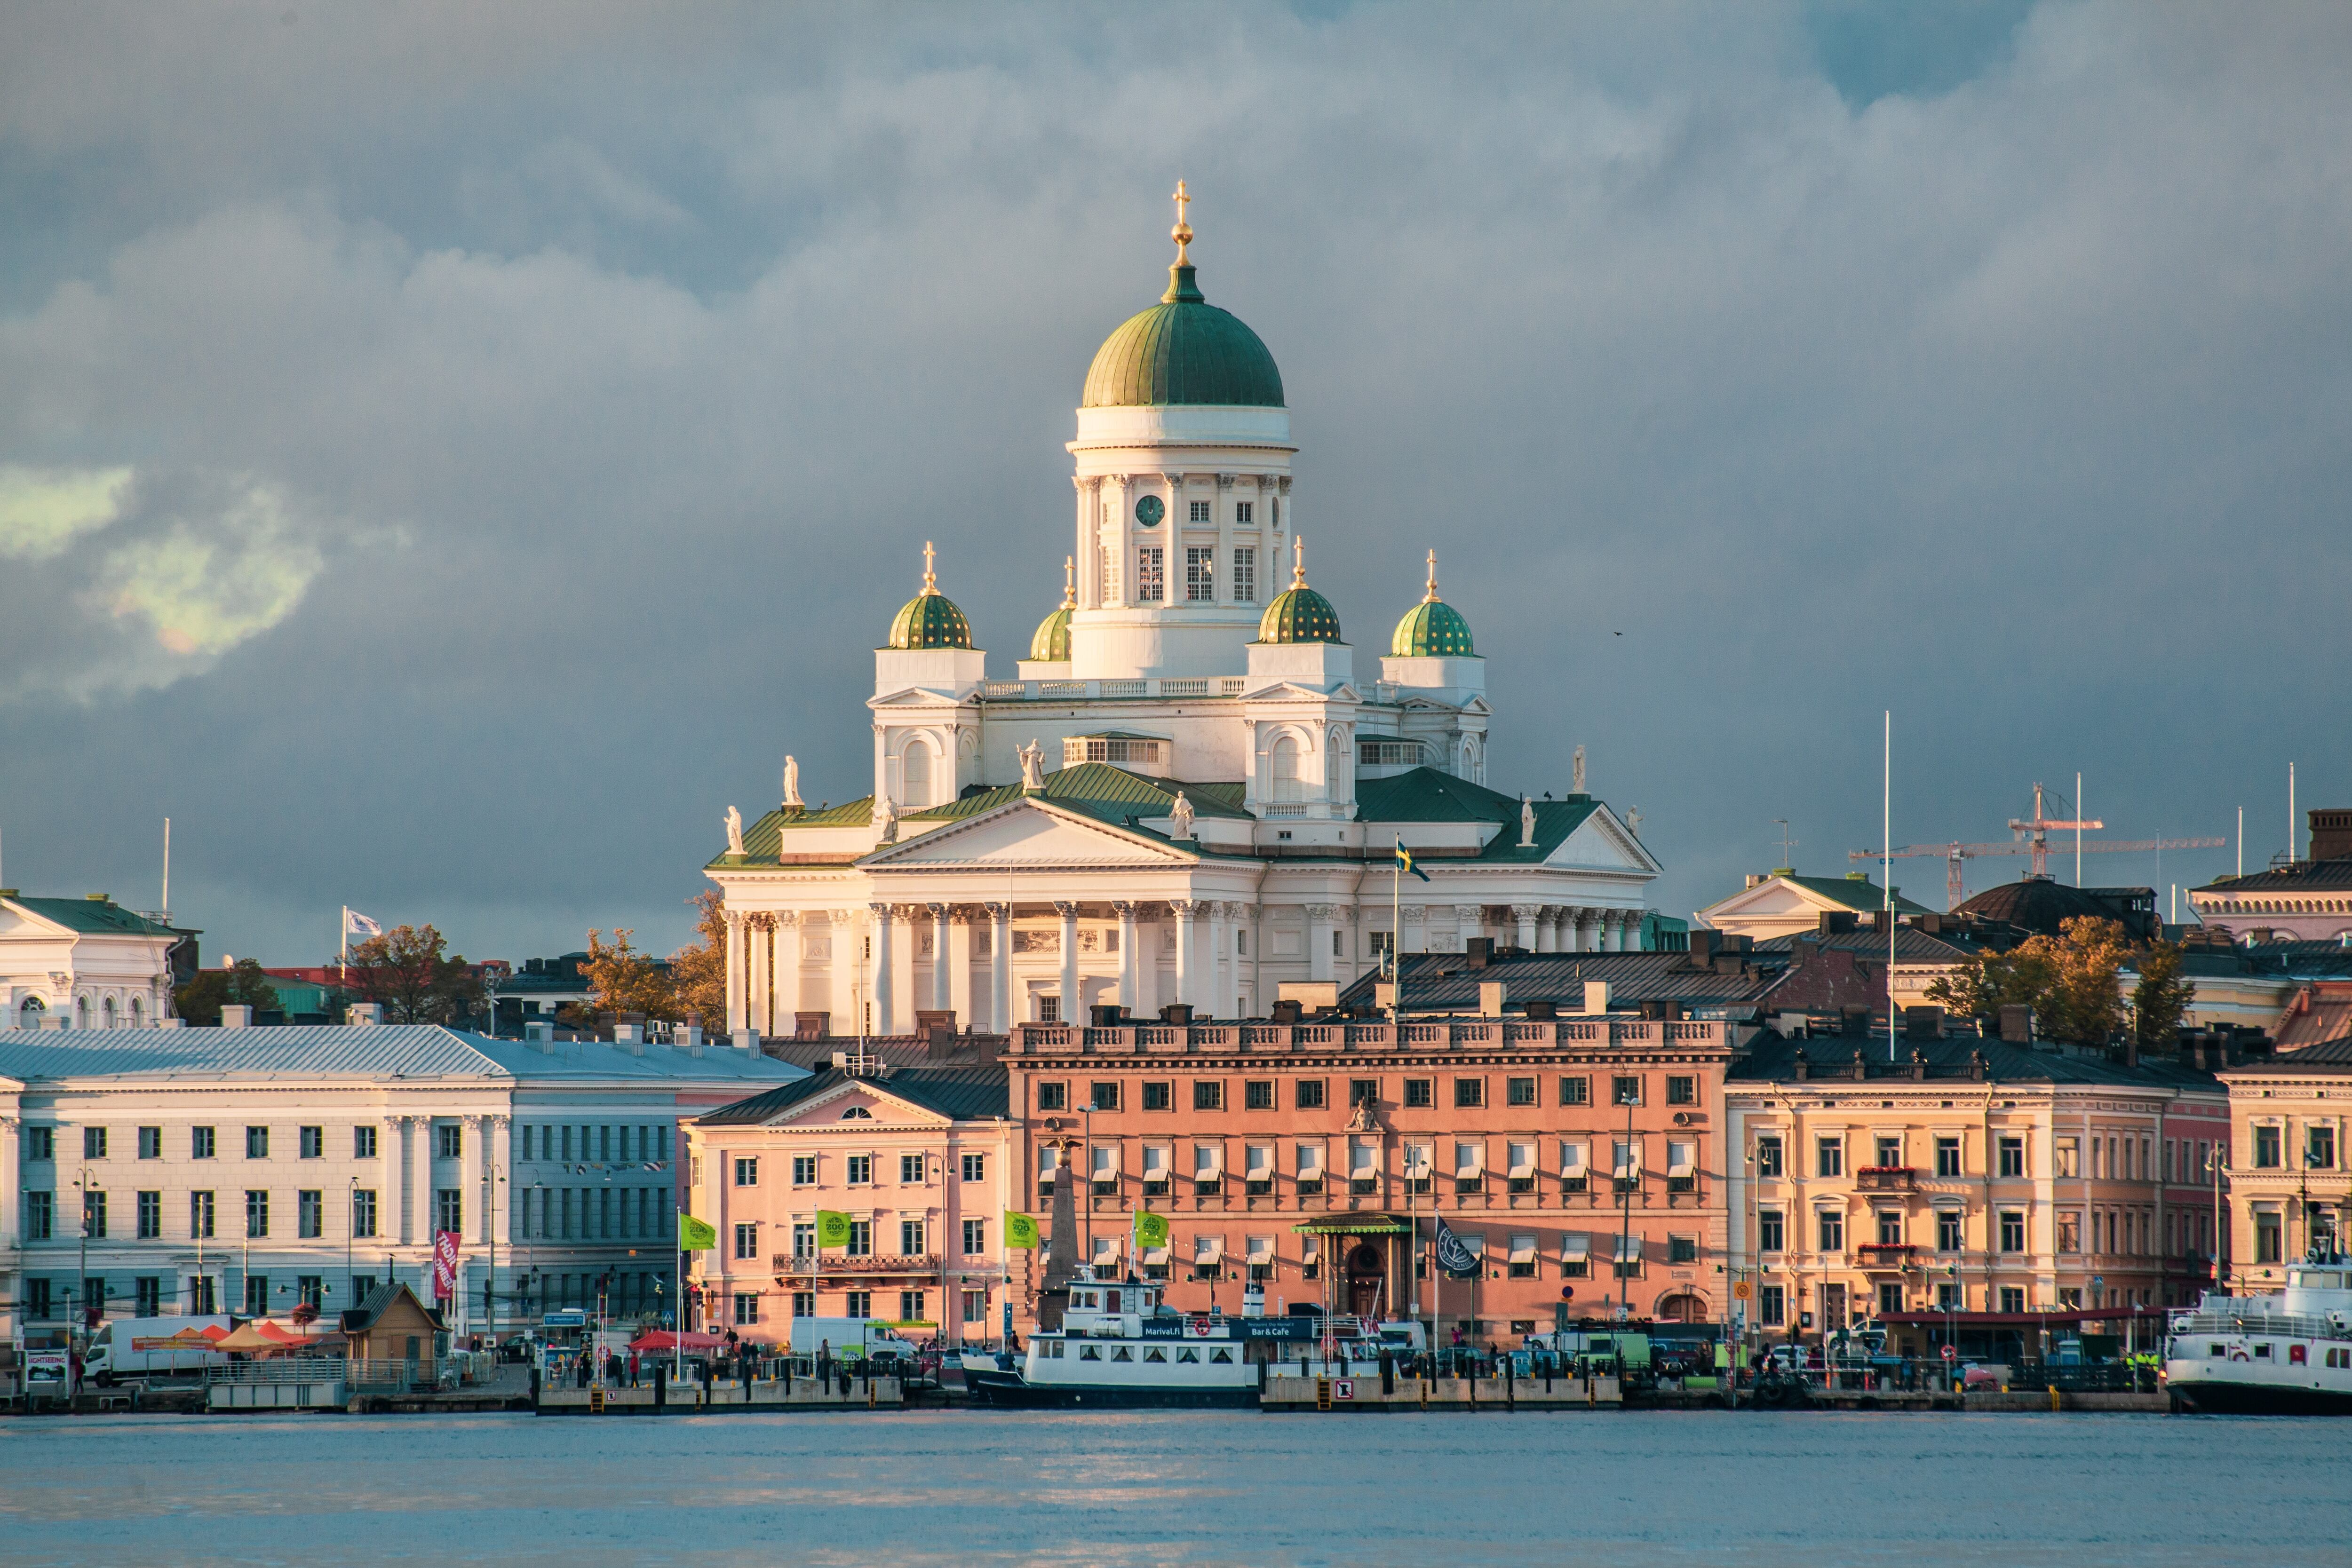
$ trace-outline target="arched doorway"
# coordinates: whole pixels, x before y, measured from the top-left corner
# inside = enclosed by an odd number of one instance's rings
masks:
[[[1351,1314],[1361,1317],[1374,1317],[1380,1313],[1386,1270],[1381,1249],[1370,1240],[1360,1240],[1349,1249],[1345,1261],[1347,1290],[1346,1310]]]
[[[1697,1295],[1685,1291],[1677,1291],[1662,1298],[1657,1304],[1655,1314],[1656,1321],[1689,1323],[1704,1322],[1710,1320],[1706,1302]]]

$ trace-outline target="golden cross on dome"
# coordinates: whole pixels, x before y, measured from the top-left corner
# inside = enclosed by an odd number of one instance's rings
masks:
[[[1177,211],[1177,221],[1171,232],[1171,237],[1178,246],[1177,265],[1187,265],[1189,260],[1187,247],[1194,234],[1186,220],[1186,211],[1190,201],[1186,183],[1180,179],[1174,196]]]
[[[1435,579],[1435,553],[1433,548],[1428,553],[1427,558],[1428,572],[1425,602],[1435,602],[1439,599]]]
[[[1062,608],[1068,609],[1075,608],[1074,565],[1074,557],[1066,557],[1066,574],[1065,593]]]
[[[936,592],[935,559],[935,552],[932,541],[927,541],[924,552],[926,567],[924,576],[924,591],[928,593]]]
[[[1293,587],[1307,587],[1303,563],[1304,547],[1303,535],[1294,535],[1294,579]]]

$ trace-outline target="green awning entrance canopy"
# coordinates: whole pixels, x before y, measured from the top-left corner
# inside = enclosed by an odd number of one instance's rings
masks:
[[[1293,1227],[1294,1234],[1322,1235],[1410,1235],[1413,1228],[1408,1221],[1396,1216],[1382,1214],[1346,1214],[1302,1222]]]

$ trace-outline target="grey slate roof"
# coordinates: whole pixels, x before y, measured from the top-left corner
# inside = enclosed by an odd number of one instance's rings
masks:
[[[1473,968],[1465,954],[1402,955],[1402,1004],[1406,1012],[1475,1010],[1482,982],[1500,982],[1506,987],[1506,1011],[1520,1011],[1529,999],[1555,1001],[1567,1012],[1581,1009],[1584,982],[1603,979],[1612,985],[1612,1009],[1625,1009],[1651,1000],[1676,1000],[1702,1006],[1749,1004],[1759,1000],[1787,967],[1786,955],[1730,975],[1695,962],[1689,954],[1678,952],[1619,952],[1496,956],[1483,968]],[[1343,989],[1341,1006],[1370,1001],[1378,977],[1370,974]]]
[[[901,1068],[887,1076],[856,1076],[828,1066],[802,1080],[710,1112],[698,1119],[700,1125],[748,1125],[768,1122],[797,1104],[828,1092],[846,1082],[856,1082],[872,1090],[958,1121],[1009,1116],[1009,1072],[1002,1067],[940,1069]]]
[[[672,1047],[648,1044],[640,1057],[613,1044],[556,1041],[550,1055],[522,1041],[497,1040],[433,1025],[263,1027],[248,1029],[0,1030],[0,1076],[19,1080],[106,1076],[162,1080],[312,1079],[324,1077],[521,1080],[636,1078],[772,1083],[800,1074],[801,1068],[722,1045],[706,1047],[700,1059]]]
[[[1981,1052],[1987,1062],[1989,1081],[2075,1085],[2131,1085],[2220,1092],[2214,1075],[2166,1060],[2146,1061],[2137,1066],[2086,1056],[2029,1049],[1989,1038],[1895,1042],[1897,1061],[1888,1062],[1885,1035],[1818,1037],[1809,1040],[1784,1040],[1767,1031],[1754,1038],[1748,1053],[1732,1063],[1726,1076],[1728,1082],[1793,1082],[1796,1055],[1801,1049],[1808,1058],[1811,1082],[1833,1092],[1841,1082],[1853,1084],[1850,1073],[1855,1050],[1862,1051],[1869,1082],[1909,1081],[1911,1053],[1915,1048],[1925,1054],[1929,1081],[1972,1080],[1971,1053]]]
[[[1838,933],[1824,936],[1811,933],[1799,933],[1756,940],[1753,950],[1757,956],[1773,956],[1784,960],[1793,956],[1801,944],[1811,944],[1824,949],[1854,952],[1865,957],[1885,958],[1888,949],[1887,933],[1864,925],[1853,931]],[[1972,956],[1972,950],[1912,926],[1897,924],[1894,946],[1897,964],[1962,963]]]

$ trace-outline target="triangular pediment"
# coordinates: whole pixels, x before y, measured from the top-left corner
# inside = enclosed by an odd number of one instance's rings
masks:
[[[901,1129],[912,1126],[942,1127],[950,1124],[950,1118],[891,1093],[887,1079],[861,1078],[843,1082],[813,1098],[794,1103],[760,1124],[770,1127],[793,1127],[813,1131],[839,1131],[852,1134],[862,1129]]]
[[[1545,864],[1582,869],[1605,868],[1655,874],[1664,869],[1625,825],[1605,805],[1596,804],[1595,809],[1547,855]]]
[[[1358,703],[1361,697],[1351,684],[1343,682],[1328,691],[1283,679],[1244,694],[1244,700],[1249,702],[1280,702]]]
[[[963,706],[963,700],[953,691],[932,688],[909,687],[869,699],[868,705],[871,709],[901,708],[954,707]]]
[[[872,871],[1011,871],[1061,867],[1085,869],[1170,869],[1193,865],[1195,857],[1150,834],[1127,830],[1038,797],[1025,797],[967,819],[930,830],[906,842],[879,850],[859,862]]]

